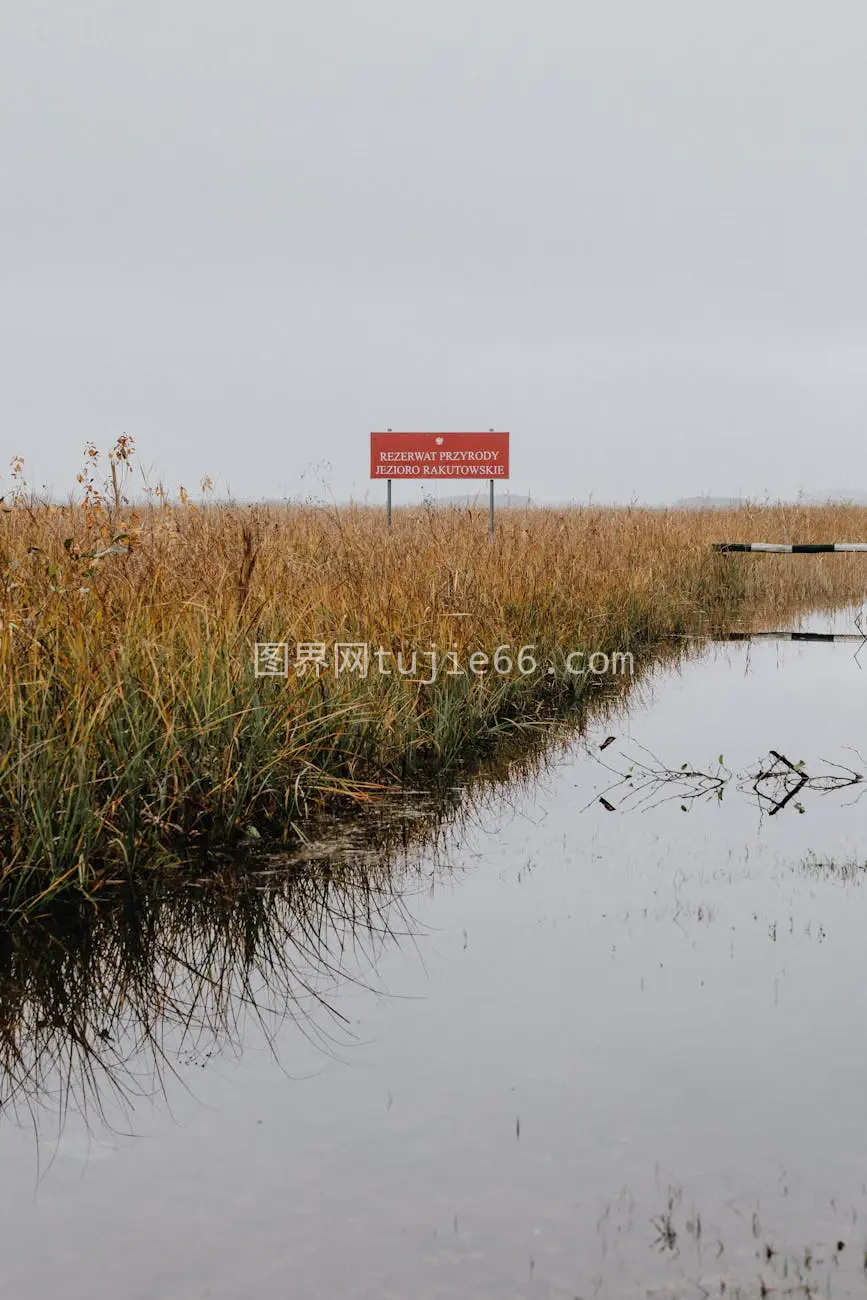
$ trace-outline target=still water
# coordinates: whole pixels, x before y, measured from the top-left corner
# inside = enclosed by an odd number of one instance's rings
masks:
[[[225,944],[236,954],[253,941],[230,911],[184,955],[182,922],[174,949],[154,949],[151,971],[106,981],[81,1011],[65,1009],[50,1040],[22,968],[16,1090],[0,1114],[0,1296],[23,1300],[307,1298],[586,1297],[867,1293],[867,799],[853,774],[867,773],[867,658],[853,644],[717,644],[637,687],[626,710],[571,740],[536,777],[465,797],[433,845],[402,853],[390,887],[383,876],[339,915],[313,905],[299,925],[280,913],[272,965],[252,960],[226,976]],[[75,970],[83,984],[106,956],[92,951]],[[50,1051],[67,1033],[74,1049],[53,1065]],[[75,1043],[89,1034],[95,1051],[76,1054]]]

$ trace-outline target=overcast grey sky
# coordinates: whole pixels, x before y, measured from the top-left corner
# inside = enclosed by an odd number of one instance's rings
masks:
[[[71,487],[86,439],[106,446],[124,431],[168,481],[195,488],[204,472],[246,498],[320,491],[323,475],[338,498],[384,490],[367,482],[370,429],[511,429],[513,490],[545,498],[666,500],[699,492],[785,495],[836,487],[867,492],[867,74],[867,4],[855,0],[441,0],[5,0],[0,3],[0,475],[15,452],[26,456],[32,484]]]

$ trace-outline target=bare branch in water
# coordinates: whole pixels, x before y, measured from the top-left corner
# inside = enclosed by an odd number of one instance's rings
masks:
[[[605,761],[595,755],[597,763],[615,777],[600,795],[596,794],[591,802],[601,802],[609,810],[631,811],[646,810],[670,801],[678,801],[685,812],[691,804],[715,800],[720,802],[729,789],[748,795],[763,815],[774,816],[790,805],[804,813],[804,807],[797,797],[806,792],[824,795],[861,786],[855,798],[860,799],[867,787],[863,772],[844,764],[822,759],[826,769],[809,775],[802,760],[795,762],[778,750],[770,748],[766,757],[744,771],[736,772],[726,767],[721,754],[714,765],[696,767],[686,762],[672,768],[646,747],[638,744],[639,755],[624,757],[625,766]],[[620,794],[615,805],[609,797]]]

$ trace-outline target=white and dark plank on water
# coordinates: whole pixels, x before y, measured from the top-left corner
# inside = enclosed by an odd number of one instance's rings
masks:
[[[713,640],[738,641],[784,641],[830,643],[857,643],[863,645],[867,640],[867,635],[859,633],[829,633],[797,631],[761,631],[757,632],[733,631],[714,636]]]
[[[792,544],[764,543],[760,542],[746,543],[718,542],[712,544],[714,550],[721,553],[740,552],[756,552],[790,554],[809,554],[839,552],[867,552],[867,543],[812,543]]]
[[[766,543],[743,543],[721,542],[712,544],[713,550],[721,553],[742,552],[755,552],[789,554],[803,554],[867,552],[867,543],[804,543],[800,544]],[[722,639],[733,641],[752,641],[756,640],[840,643],[855,642],[864,643],[867,638],[860,633],[832,633],[767,631],[763,632],[729,632]]]

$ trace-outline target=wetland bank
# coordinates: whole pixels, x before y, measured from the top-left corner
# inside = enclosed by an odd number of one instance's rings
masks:
[[[38,501],[26,488],[23,462],[15,461],[15,489],[0,516],[0,904],[17,915],[38,909],[71,889],[89,896],[160,869],[176,871],[251,840],[297,844],[310,815],[362,806],[393,789],[459,771],[513,738],[591,701],[600,686],[628,691],[630,670],[668,652],[676,638],[774,622],[815,607],[833,608],[862,597],[865,575],[861,556],[715,556],[712,542],[753,535],[806,542],[867,536],[867,508],[755,507],[728,513],[585,508],[506,511],[491,545],[477,510],[399,510],[390,537],[374,510],[195,504],[183,489],[175,502],[160,488],[138,504],[127,499],[135,447],[122,437],[102,464],[97,448],[89,446],[80,477],[84,498],[61,505]],[[420,663],[449,664],[433,681]],[[584,672],[595,656],[611,673]]]
[[[4,550],[3,936],[0,945],[0,1195],[5,1227],[2,1296],[399,1297],[856,1294],[865,1281],[867,1152],[861,1139],[865,832],[861,780],[833,783],[834,773],[864,774],[865,679],[855,643],[716,642],[712,636],[786,626],[851,632],[861,626],[863,556],[713,556],[711,541],[748,536],[814,541],[867,536],[867,511],[763,507],[728,514],[629,510],[508,511],[493,547],[473,511],[397,511],[390,540],[373,512],[103,502],[61,509],[20,502],[0,520]],[[532,644],[553,674],[412,679],[303,673],[270,680],[254,676],[255,642],[441,646],[461,651]],[[635,676],[570,680],[564,652],[634,653]]]
[[[612,775],[652,753],[667,769],[712,770],[721,754],[730,773],[750,773],[774,748],[817,775],[835,763],[855,767],[866,685],[851,644],[711,643],[644,680],[630,696],[545,757],[454,790],[442,806],[415,793],[383,823],[383,847],[341,831],[289,865],[278,853],[243,872],[194,881],[162,875],[143,897],[108,910],[80,901],[48,937],[34,925],[18,925],[3,947],[0,986],[5,1091],[0,1116],[5,1265],[0,1293],[12,1296],[460,1296],[859,1295],[867,1243],[863,1093],[864,802],[858,789],[808,789],[774,816],[737,780],[720,799],[653,798],[641,811],[611,791]]]

